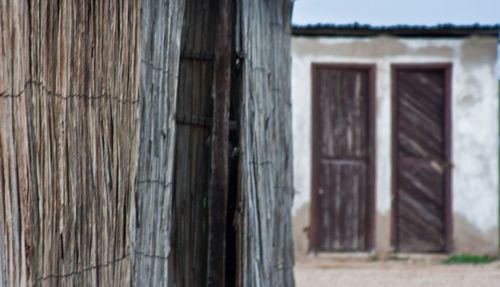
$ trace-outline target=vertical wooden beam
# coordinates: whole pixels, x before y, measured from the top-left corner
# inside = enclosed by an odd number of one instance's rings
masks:
[[[137,158],[137,177],[132,201],[134,218],[131,227],[133,234],[133,265],[131,286],[173,286],[175,272],[172,249],[175,238],[173,210],[175,206],[174,187],[174,174],[175,144],[179,134],[179,128],[175,122],[175,116],[179,111],[177,103],[179,97],[180,57],[181,34],[184,21],[185,0],[140,0],[140,22],[139,46],[136,51],[140,56],[139,81],[139,92],[140,106],[137,120],[139,127],[139,144]]]
[[[241,207],[242,213],[241,244],[241,262],[242,286],[247,287],[259,286],[294,287],[293,268],[294,262],[293,253],[291,209],[294,191],[292,169],[293,158],[292,151],[291,115],[290,39],[292,0],[238,0],[241,17],[241,38],[243,57],[240,129],[241,169]]]
[[[232,41],[231,34],[231,0],[218,0],[218,15],[216,31],[215,56],[215,73],[214,78],[215,88],[213,116],[211,158],[211,174],[208,201],[209,206],[208,245],[208,257],[207,286],[212,287],[221,287],[225,285],[226,229],[227,205],[228,177],[228,158],[229,112],[231,77],[231,45]]]

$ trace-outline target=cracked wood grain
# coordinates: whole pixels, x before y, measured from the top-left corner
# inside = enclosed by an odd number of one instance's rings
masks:
[[[242,161],[241,181],[243,194],[242,245],[242,271],[241,286],[294,286],[293,275],[293,245],[291,235],[291,208],[293,196],[292,175],[292,152],[290,81],[290,20],[292,4],[289,0],[268,1],[264,0],[250,1],[238,0],[241,17],[241,37],[243,60],[243,89],[241,115],[241,145]]]
[[[138,182],[133,213],[137,214],[134,228],[136,248],[147,254],[155,254],[156,257],[135,257],[132,286],[168,286],[173,279],[170,263],[172,256],[171,245],[173,218],[173,192],[175,140],[177,134],[175,120],[177,102],[179,63],[184,4],[184,0],[169,0],[165,1],[151,0],[141,0],[142,16],[141,43],[140,98],[140,129],[138,159]],[[153,260],[160,258],[164,260]]]

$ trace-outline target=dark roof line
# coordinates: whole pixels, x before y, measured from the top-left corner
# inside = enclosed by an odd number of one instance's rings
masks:
[[[480,35],[498,37],[500,30],[500,24],[488,25],[482,25],[478,24],[466,25],[442,24],[432,26],[414,25],[373,26],[365,24],[355,23],[351,24],[340,25],[332,24],[296,25],[292,26],[292,34],[296,36],[351,36],[358,37],[375,36],[384,34],[389,35],[407,37],[464,37],[472,35]]]

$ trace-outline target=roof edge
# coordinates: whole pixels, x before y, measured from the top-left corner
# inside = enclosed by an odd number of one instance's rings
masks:
[[[500,30],[500,24],[488,25],[473,24],[471,25],[464,25],[442,24],[430,26],[420,25],[403,25],[381,26],[373,26],[365,24],[354,23],[342,25],[330,24],[296,25],[292,25],[292,35],[297,36],[328,36],[366,37],[382,35],[388,35],[406,37],[464,37],[474,35],[480,35],[485,36],[498,37]]]

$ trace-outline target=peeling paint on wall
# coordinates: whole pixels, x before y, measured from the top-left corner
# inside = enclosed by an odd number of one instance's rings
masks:
[[[499,137],[498,132],[498,84],[496,67],[497,49],[497,39],[483,37],[428,39],[400,39],[393,37],[382,36],[370,38],[307,38],[295,37],[292,41],[292,97],[294,145],[294,185],[296,193],[293,211],[294,223],[301,223],[299,227],[294,226],[294,237],[296,228],[302,229],[309,224],[309,212],[304,211],[310,200],[311,186],[311,63],[360,63],[377,65],[376,96],[377,163],[376,194],[376,249],[380,254],[390,251],[390,238],[391,174],[391,97],[390,66],[394,63],[452,63],[452,114],[453,128],[452,132],[453,152],[453,204],[455,252],[474,251],[481,253],[494,253],[498,248],[499,213],[498,152]],[[305,252],[307,244],[296,241],[296,253]],[[475,248],[471,234],[477,234],[476,242],[484,242],[484,248],[480,249]]]

